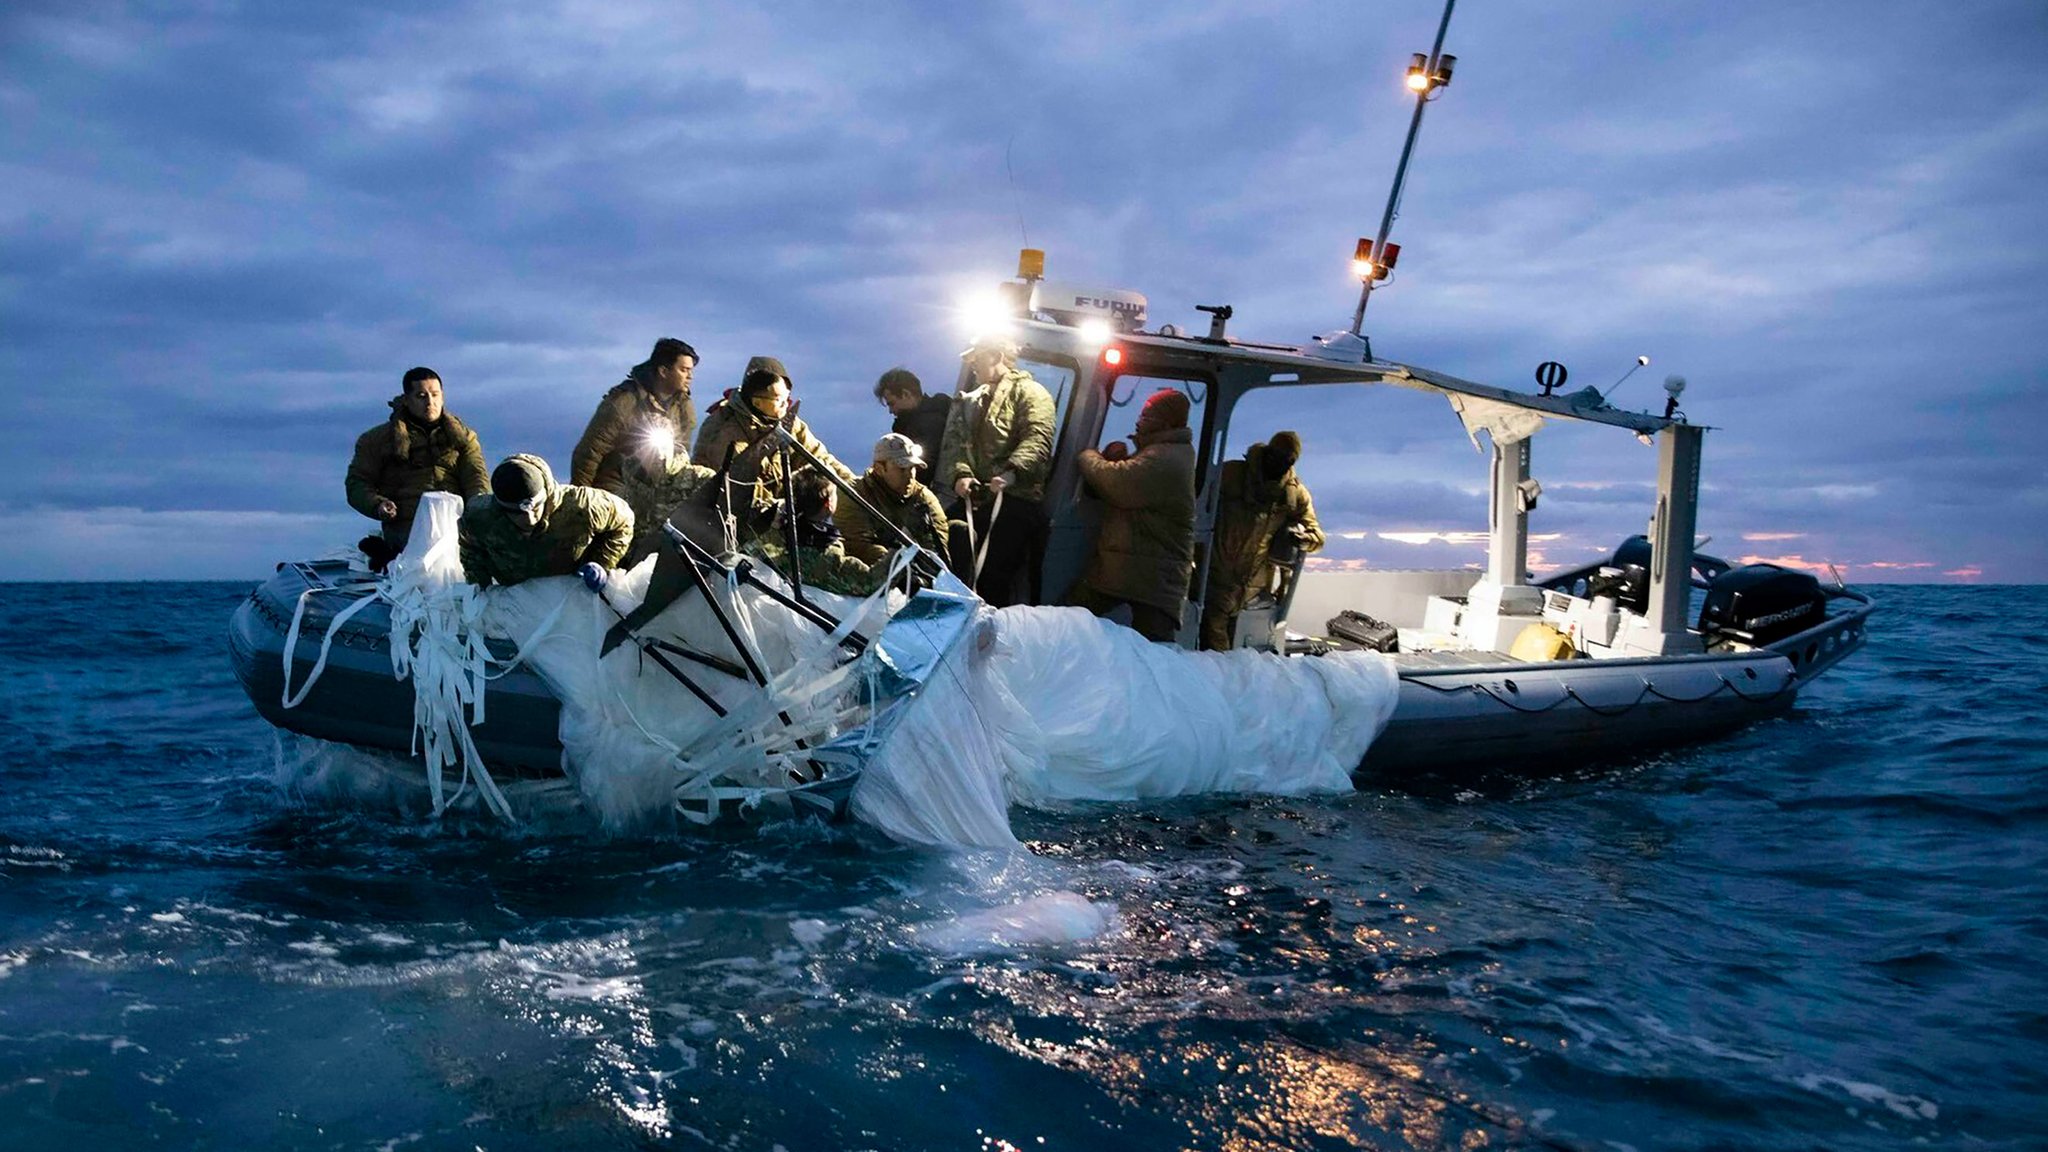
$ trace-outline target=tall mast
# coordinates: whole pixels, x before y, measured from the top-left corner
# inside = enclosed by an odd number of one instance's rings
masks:
[[[1442,51],[1455,0],[1446,0],[1435,42],[1427,59],[1417,53],[1412,59],[1407,78],[1408,85],[1415,93],[1415,106],[1386,206],[1367,266],[1361,269],[1362,291],[1350,330],[1353,336],[1359,336],[1371,292],[1377,280],[1385,272],[1374,266],[1386,266],[1386,244],[1402,193],[1406,174],[1426,107],[1435,94],[1450,82],[1455,56],[1445,56]]]

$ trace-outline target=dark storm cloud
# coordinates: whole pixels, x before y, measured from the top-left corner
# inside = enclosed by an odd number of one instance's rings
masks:
[[[812,425],[850,459],[884,426],[867,385],[898,362],[941,384],[953,375],[952,294],[1005,275],[1022,236],[1049,250],[1053,276],[1147,291],[1155,320],[1195,325],[1194,303],[1235,303],[1242,336],[1296,341],[1349,320],[1349,240],[1375,226],[1407,116],[1397,71],[1435,32],[1435,3],[1372,5],[843,6],[16,4],[0,20],[0,363],[7,385],[0,446],[17,482],[0,529],[39,546],[12,550],[0,576],[115,574],[104,540],[156,542],[119,575],[244,575],[348,539],[365,524],[338,502],[346,453],[414,362],[433,365],[491,453],[537,448],[560,466],[596,395],[667,333],[700,347],[700,409],[759,351],[785,357]],[[1518,388],[1541,359],[1566,361],[1576,386],[1610,387],[1640,352],[1655,360],[1614,395],[1623,407],[1660,406],[1665,372],[1688,375],[1687,412],[1710,425],[1703,532],[1855,564],[1920,563],[2034,580],[2048,527],[2048,480],[2031,444],[2043,394],[2042,183],[2048,176],[2048,102],[2031,78],[2048,30],[2038,5],[1657,5],[1614,2],[1462,10],[1450,31],[1458,78],[1431,109],[1395,236],[1409,251],[1368,318],[1379,353]],[[1485,466],[1439,400],[1352,395],[1262,398],[1233,422],[1233,451],[1281,426],[1304,429],[1320,509],[1362,532],[1483,530]],[[1607,430],[1552,428],[1536,442],[1548,552],[1574,557],[1642,527],[1656,455]],[[1372,558],[1479,556],[1469,544],[1400,545],[1366,535]]]

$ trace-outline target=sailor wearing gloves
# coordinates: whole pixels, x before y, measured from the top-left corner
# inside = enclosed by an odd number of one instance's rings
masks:
[[[842,595],[867,596],[879,590],[891,571],[894,551],[884,553],[871,563],[849,555],[833,522],[838,493],[834,482],[812,467],[797,471],[790,503],[783,511],[785,517],[793,507],[794,522],[777,521],[776,530],[763,535],[753,547],[770,566],[787,577],[789,573],[789,545],[793,536],[796,550],[798,576],[805,587]]]
[[[459,552],[466,579],[477,586],[512,585],[529,579],[578,573],[585,564],[608,570],[619,565],[633,537],[634,515],[623,499],[597,488],[558,485],[546,461],[532,454],[510,456],[491,473],[491,491],[468,500],[459,523]]]

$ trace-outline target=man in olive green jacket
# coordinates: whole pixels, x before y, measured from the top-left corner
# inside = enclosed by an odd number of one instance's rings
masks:
[[[1138,451],[1131,455],[1120,440],[1107,446],[1107,451],[1085,450],[1076,459],[1085,485],[1105,504],[1095,548],[1082,577],[1067,594],[1066,602],[1088,608],[1098,616],[1107,616],[1119,603],[1131,606],[1132,627],[1152,641],[1171,642],[1179,631],[1193,571],[1195,453],[1188,424],[1189,398],[1177,389],[1161,389],[1146,400],[1133,436]]]
[[[631,369],[626,379],[609,390],[602,399],[572,453],[570,482],[623,494],[626,481],[637,471],[650,470],[650,462],[665,462],[688,451],[696,419],[691,399],[691,382],[698,355],[690,345],[676,338],[658,339],[648,359]]]
[[[871,469],[854,484],[854,489],[886,522],[878,524],[856,500],[838,500],[834,518],[841,532],[847,554],[864,562],[876,562],[903,544],[893,525],[940,563],[945,563],[949,525],[936,495],[916,480],[916,471],[923,462],[921,446],[904,434],[890,433],[876,442]]]
[[[584,563],[611,570],[621,562],[633,537],[633,513],[621,498],[597,488],[558,485],[544,459],[527,453],[510,456],[491,473],[491,491],[469,499],[459,522],[459,553],[467,581],[480,586],[513,585],[533,578],[575,574]]]
[[[1016,364],[1017,347],[1008,341],[982,341],[963,354],[968,371],[948,413],[937,480],[957,502],[948,510],[957,519],[971,522],[976,537],[986,537],[979,576],[962,532],[953,569],[972,581],[986,602],[995,607],[1041,602],[1041,574],[1050,524],[1042,504],[1053,465],[1055,405],[1048,391]]]
[[[381,535],[393,555],[404,548],[422,494],[440,490],[468,498],[484,491],[488,480],[478,437],[444,407],[442,381],[430,368],[416,367],[404,374],[401,395],[390,401],[391,417],[359,436],[344,484],[348,503],[359,512],[381,523]]]
[[[750,504],[772,509],[784,496],[781,446],[771,433],[778,423],[789,429],[789,434],[849,484],[857,479],[852,470],[839,462],[796,413],[796,403],[790,399],[789,373],[774,356],[757,356],[748,361],[738,389],[728,392],[704,414],[704,426],[697,431],[697,448],[690,460],[715,472],[724,466],[727,448],[733,451],[732,472],[727,481],[733,486],[732,510],[744,520]],[[802,468],[808,463],[799,452],[791,448],[791,467]]]
[[[1319,550],[1325,543],[1309,492],[1293,470],[1301,452],[1301,439],[1293,431],[1280,431],[1269,442],[1254,444],[1242,459],[1223,464],[1201,627],[1203,649],[1224,651],[1231,646],[1237,616],[1253,596],[1271,589],[1276,567],[1272,557],[1273,543],[1284,536],[1288,543],[1308,554]]]

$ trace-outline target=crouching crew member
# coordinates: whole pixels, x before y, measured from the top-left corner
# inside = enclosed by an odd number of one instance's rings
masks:
[[[888,552],[871,563],[850,556],[833,521],[838,493],[833,481],[813,468],[797,470],[792,497],[796,515],[794,530],[799,575],[805,587],[842,595],[867,596],[880,589],[888,574],[892,557]],[[788,578],[788,533],[779,520],[773,531],[767,532],[755,543],[755,549],[770,566]]]
[[[874,388],[875,395],[894,416],[891,432],[908,437],[922,449],[923,480],[937,485],[946,482],[934,479],[931,471],[939,464],[952,397],[943,393],[928,396],[924,393],[920,379],[906,368],[895,367],[882,374]]]
[[[532,454],[510,456],[491,473],[491,491],[468,500],[459,523],[459,555],[468,582],[481,586],[512,585],[533,578],[575,574],[586,564],[607,570],[618,567],[633,538],[634,515],[623,499],[595,487],[558,485],[546,461]]]
[[[1017,345],[1004,339],[980,342],[962,354],[968,370],[949,409],[937,479],[958,503],[948,508],[955,519],[970,520],[974,532],[956,534],[955,572],[977,583],[977,592],[993,607],[1042,602],[1041,578],[1050,523],[1043,507],[1046,483],[1052,469],[1055,409],[1051,396],[1030,374],[1016,367]],[[983,554],[978,579],[973,551]],[[966,548],[970,534],[977,546]]]
[[[1286,546],[1283,550],[1313,553],[1323,546],[1325,538],[1315,514],[1310,494],[1293,470],[1302,450],[1301,439],[1294,431],[1280,431],[1267,442],[1251,445],[1244,458],[1223,464],[1201,628],[1202,648],[1223,651],[1231,646],[1237,616],[1254,596],[1271,591],[1277,568],[1274,558],[1276,540]]]
[[[1190,399],[1177,389],[1161,389],[1146,400],[1133,437],[1138,451],[1132,456],[1122,441],[1111,442],[1104,451],[1083,450],[1077,461],[1084,483],[1105,505],[1094,551],[1081,579],[1069,591],[1065,601],[1106,617],[1118,604],[1130,605],[1133,627],[1150,641],[1171,642],[1180,628],[1193,570],[1195,454],[1188,422]]]
[[[729,483],[733,485],[732,508],[744,518],[750,504],[768,509],[780,503],[785,493],[781,447],[771,431],[778,424],[785,426],[796,441],[851,484],[857,476],[835,459],[797,414],[791,384],[783,364],[774,357],[758,356],[750,358],[739,389],[729,391],[707,411],[693,454],[694,463],[715,471],[725,466],[729,449],[733,453]],[[807,463],[792,449],[792,468],[801,467]]]
[[[418,366],[404,373],[401,395],[390,401],[390,419],[364,432],[358,439],[345,479],[346,500],[359,512],[381,523],[380,536],[366,539],[362,546],[377,569],[405,547],[421,496],[430,491],[452,492],[466,499],[484,492],[487,484],[486,466],[477,435],[445,408],[442,382],[434,370]]]
[[[916,479],[916,472],[925,461],[919,445],[907,436],[893,432],[876,441],[872,466],[853,487],[856,493],[887,522],[878,524],[857,501],[834,499],[837,503],[835,517],[848,556],[871,564],[900,547],[902,540],[889,526],[899,529],[941,564],[945,562],[949,526],[938,497]]]
[[[677,338],[658,339],[648,359],[632,368],[625,379],[605,394],[571,454],[571,484],[593,486],[621,495],[639,457],[650,453],[663,460],[687,454],[696,420],[691,398],[691,381],[697,360],[695,349]]]

